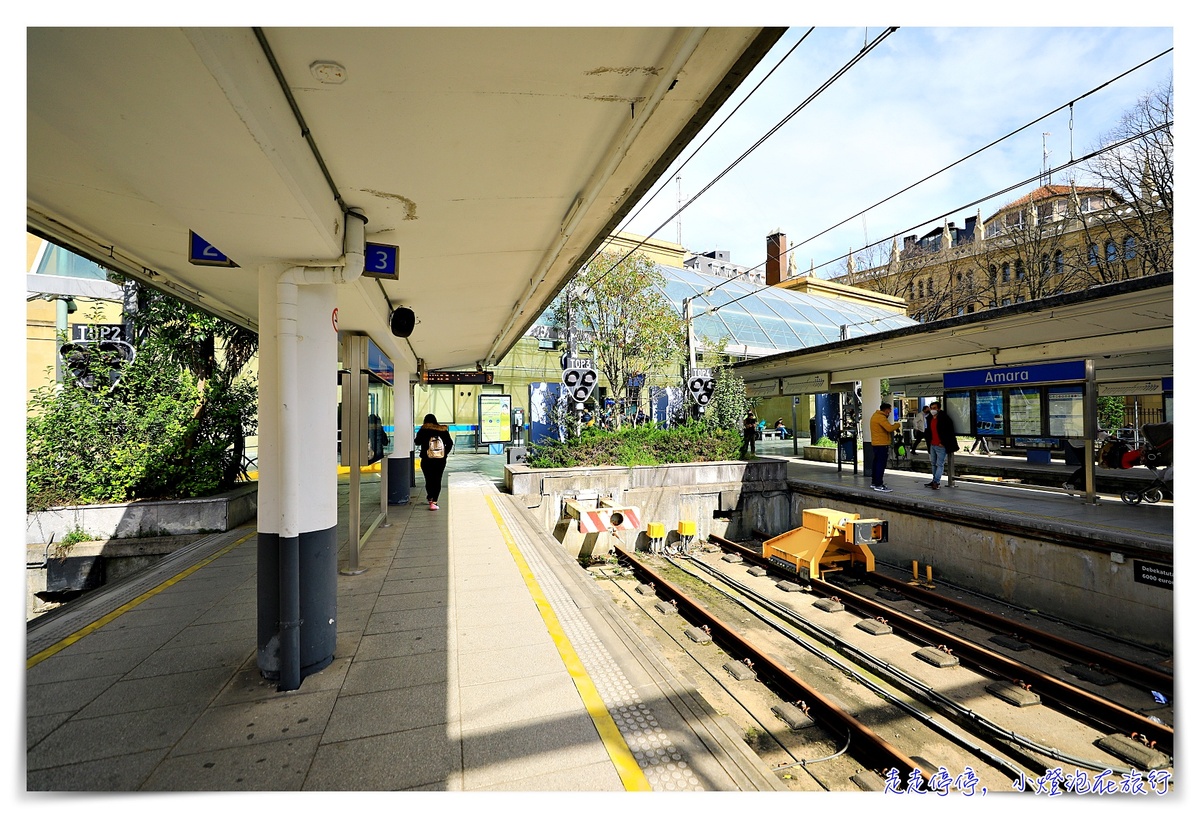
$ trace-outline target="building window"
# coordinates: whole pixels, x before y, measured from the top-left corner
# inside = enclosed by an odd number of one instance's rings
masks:
[[[1015,263],[1016,280],[1023,280],[1025,276],[1024,264],[1022,259],[1018,258]]]
[[[1118,260],[1118,253],[1116,243],[1111,239],[1106,242],[1105,248],[1106,254],[1106,258],[1108,262],[1114,262]]]
[[[1002,301],[1002,306],[1008,306],[1012,304],[1012,299],[1009,297],[1005,297]]]
[[[1055,273],[1061,275],[1064,271],[1064,257],[1063,252],[1060,250],[1055,252],[1054,261],[1054,267]]]
[[[1006,262],[1002,264],[1001,281],[1004,283],[1008,283],[1011,278],[1011,272],[1009,263]]]
[[[1097,266],[1099,259],[1099,249],[1097,244],[1093,243],[1088,245],[1087,252],[1087,260],[1088,266]]]
[[[1025,296],[1019,294],[1016,298],[1016,303],[1021,304],[1019,303],[1024,303],[1026,300]]]
[[[929,297],[933,297],[934,293],[934,282],[932,277],[927,279],[926,286],[926,290]]]
[[[971,304],[967,306],[967,313],[970,314],[975,312],[975,304]]]
[[[1127,236],[1124,240],[1123,244],[1124,248],[1124,259],[1129,260],[1134,259],[1136,255],[1136,244],[1133,236]]]
[[[990,265],[988,269],[989,280],[989,284],[993,285],[996,283],[997,275],[996,267],[994,265]]]
[[[1051,275],[1051,261],[1049,256],[1044,253],[1041,257],[1041,269],[1043,277]]]
[[[923,299],[925,295],[924,283],[923,281],[918,283],[918,297]]]

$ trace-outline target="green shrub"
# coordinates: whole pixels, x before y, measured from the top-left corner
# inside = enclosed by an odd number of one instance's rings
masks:
[[[830,448],[836,448],[835,442],[826,436],[821,436],[818,440],[811,444],[813,447]]]
[[[578,437],[561,442],[551,440],[532,447],[527,462],[531,468],[563,468],[585,466],[618,465],[627,466],[736,460],[741,438],[736,431],[728,429],[709,429],[699,423],[692,423],[663,430],[651,425],[628,427],[612,432],[588,428]]]

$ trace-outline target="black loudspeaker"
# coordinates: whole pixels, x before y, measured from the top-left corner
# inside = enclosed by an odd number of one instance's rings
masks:
[[[391,332],[396,336],[402,338],[407,338],[413,331],[415,324],[415,313],[409,308],[400,307],[393,311],[390,318],[390,324]]]

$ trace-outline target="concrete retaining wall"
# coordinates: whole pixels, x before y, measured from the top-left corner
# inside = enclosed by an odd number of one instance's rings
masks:
[[[225,493],[206,498],[165,501],[142,501],[124,504],[109,504],[63,507],[27,514],[26,529],[26,544],[59,543],[69,532],[80,529],[95,540],[173,536],[227,531],[255,517],[257,512],[257,483],[249,483]]]
[[[1033,534],[1023,536],[1005,532],[1003,524],[987,527],[988,521],[981,519],[978,526],[946,522],[928,515],[881,509],[848,501],[809,496],[798,490],[791,498],[792,519],[799,520],[803,509],[830,506],[867,517],[881,517],[889,522],[889,541],[871,546],[878,560],[905,567],[918,560],[920,577],[924,578],[926,566],[932,566],[934,583],[940,578],[1020,607],[1032,609],[1145,645],[1169,651],[1174,647],[1173,589],[1135,582],[1133,559],[1122,553],[1118,544],[1109,553],[1046,541]],[[783,529],[764,529],[772,534]]]
[[[750,527],[775,527],[787,524],[790,512],[786,476],[787,462],[782,460],[760,459],[749,461],[726,461],[655,466],[534,469],[521,465],[506,465],[506,488],[536,514],[547,531],[553,532],[572,556],[602,556],[610,551],[609,534],[581,535],[575,525],[564,523],[564,500],[593,495],[610,500],[614,506],[637,507],[641,512],[642,531],[617,534],[628,550],[646,546],[645,524],[652,521],[663,522],[668,532],[668,540],[678,540],[677,529],[680,520],[695,521],[699,538],[713,534],[734,539],[749,535]]]

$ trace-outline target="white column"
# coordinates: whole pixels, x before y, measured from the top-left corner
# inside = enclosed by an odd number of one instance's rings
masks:
[[[258,510],[258,667],[266,679],[278,680],[284,689],[296,689],[301,679],[326,667],[332,660],[336,641],[337,523],[337,334],[333,321],[337,287],[329,283],[295,287],[295,329],[294,354],[283,355],[283,345],[292,343],[290,336],[279,337],[279,281],[282,268],[266,267],[259,269],[259,481]],[[283,416],[286,411],[295,433],[291,441],[285,439]],[[295,360],[289,374],[283,373],[280,361]],[[296,395],[293,406],[285,406],[284,394]],[[287,509],[291,509],[293,520],[283,519]]]

